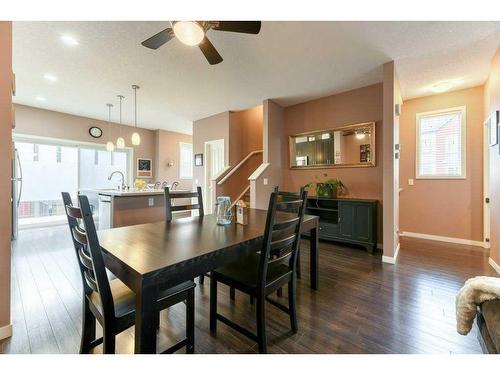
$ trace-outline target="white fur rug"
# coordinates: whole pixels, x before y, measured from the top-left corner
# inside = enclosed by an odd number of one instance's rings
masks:
[[[500,297],[500,278],[483,276],[479,276],[467,280],[456,296],[456,308],[457,332],[463,335],[467,335],[471,329],[477,310],[477,306],[483,302],[495,299]]]

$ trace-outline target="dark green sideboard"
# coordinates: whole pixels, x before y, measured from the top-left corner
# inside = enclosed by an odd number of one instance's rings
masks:
[[[363,199],[333,198],[324,198],[312,196],[307,198],[307,209],[306,213],[313,215],[319,216],[320,221],[319,236],[320,239],[336,241],[364,246],[369,253],[373,253],[376,248],[377,242],[377,200]]]

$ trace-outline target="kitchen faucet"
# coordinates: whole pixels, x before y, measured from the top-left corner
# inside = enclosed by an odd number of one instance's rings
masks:
[[[174,181],[171,186],[171,190],[175,190],[179,184],[177,181]]]
[[[124,190],[128,187],[125,184],[125,178],[124,174],[120,171],[113,171],[108,178],[108,180],[111,180],[114,175],[115,174],[117,173],[121,175],[122,182],[121,185],[121,189]]]

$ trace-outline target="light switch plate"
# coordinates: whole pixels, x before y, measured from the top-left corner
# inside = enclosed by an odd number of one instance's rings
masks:
[[[148,205],[150,206],[154,206],[154,198],[148,198]]]
[[[413,186],[414,184],[414,179],[408,179],[408,185]]]
[[[266,185],[268,185],[268,179],[266,178],[263,179],[263,184]]]

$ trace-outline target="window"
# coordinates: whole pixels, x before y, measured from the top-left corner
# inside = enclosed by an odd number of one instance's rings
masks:
[[[179,179],[192,179],[193,173],[193,151],[192,144],[179,142],[180,151],[179,174]]]
[[[458,107],[437,111],[417,114],[416,121],[417,135],[416,178],[429,179],[466,178],[465,160],[466,156],[465,152],[466,136],[466,111],[465,107]]]

